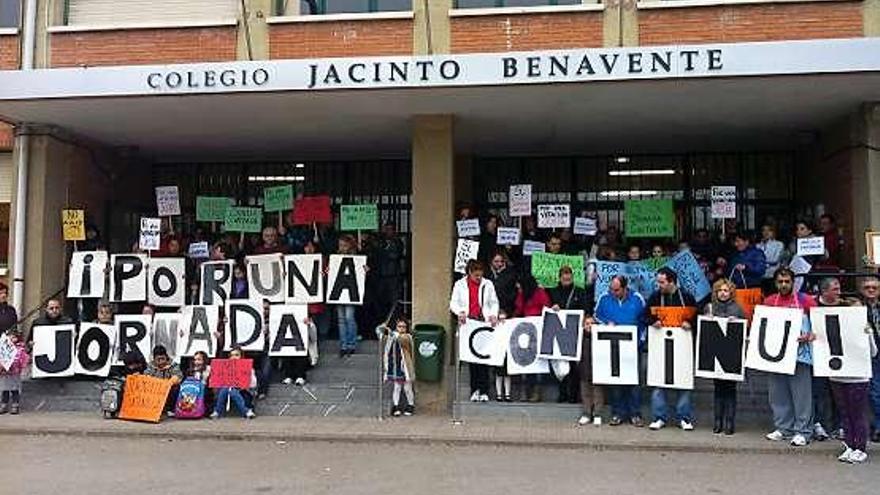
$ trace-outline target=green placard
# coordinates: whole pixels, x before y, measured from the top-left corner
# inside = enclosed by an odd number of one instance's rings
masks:
[[[225,230],[229,232],[236,232],[257,233],[261,232],[263,212],[260,208],[248,207],[229,207],[226,211],[226,215],[224,223]]]
[[[671,237],[675,235],[674,209],[672,200],[630,200],[625,202],[625,218],[624,231],[627,238],[647,237],[652,238]]]
[[[196,198],[196,220],[207,222],[221,222],[225,221],[226,210],[235,203],[231,198],[223,197],[212,197],[200,196]]]
[[[341,221],[341,230],[346,231],[369,230],[378,230],[378,209],[376,204],[359,204],[357,205],[342,205],[340,213]]]
[[[568,266],[572,269],[575,286],[585,288],[585,281],[584,258],[581,256],[574,256],[554,254],[537,252],[532,254],[532,274],[540,286],[547,288],[557,287],[559,279],[559,269],[563,266]]]
[[[293,188],[290,184],[284,186],[270,187],[264,188],[264,210],[267,212],[279,212],[291,210],[293,209]]]
[[[669,259],[668,257],[664,256],[660,257],[653,257],[642,260],[640,262],[656,273],[661,267],[665,266]]]

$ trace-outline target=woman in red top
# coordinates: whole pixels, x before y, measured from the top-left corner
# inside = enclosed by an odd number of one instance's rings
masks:
[[[544,308],[551,307],[551,300],[548,293],[541,287],[537,283],[534,277],[530,274],[522,277],[518,285],[518,291],[515,302],[515,317],[525,317],[542,316]],[[523,387],[523,398],[530,402],[541,402],[541,396],[539,382],[539,375],[524,375],[522,379]]]

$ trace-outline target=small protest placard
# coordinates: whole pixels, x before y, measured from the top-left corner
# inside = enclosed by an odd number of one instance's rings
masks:
[[[566,204],[556,204],[552,205],[538,205],[538,228],[568,228],[571,226],[570,213],[570,206]]]
[[[223,388],[230,387],[242,389],[249,389],[253,367],[252,359],[213,359],[211,362],[211,373],[209,379],[209,388]]]
[[[712,186],[711,191],[711,218],[723,219],[736,218],[736,186]]]
[[[293,186],[288,185],[273,187],[268,187],[264,189],[264,210],[267,212],[279,212],[293,209]]]
[[[534,253],[545,252],[545,245],[543,242],[531,240],[525,240],[523,243],[523,252],[524,256],[532,256]]]
[[[468,219],[466,220],[460,220],[456,222],[457,229],[459,238],[475,237],[480,235],[480,225],[478,219]]]
[[[675,233],[674,209],[672,200],[629,200],[624,202],[625,208],[625,233],[627,238],[646,237],[673,237]]]
[[[119,413],[119,419],[159,423],[172,385],[170,380],[157,378],[144,375],[132,375],[126,378],[123,400]]]
[[[562,266],[567,266],[572,269],[574,282],[577,287],[584,288],[585,284],[584,258],[581,256],[571,256],[539,252],[533,254],[531,266],[533,276],[540,286],[547,288],[556,287],[559,281],[559,271]]]
[[[156,202],[157,206],[158,216],[162,217],[180,215],[181,213],[178,187],[176,186],[160,186],[155,188]]]
[[[521,233],[519,228],[513,227],[498,227],[497,232],[497,239],[496,241],[498,245],[519,245],[520,243]]]
[[[479,242],[463,239],[459,239],[455,256],[454,264],[455,272],[458,273],[465,274],[468,261],[473,259],[477,259],[479,248]]]
[[[141,250],[148,251],[155,251],[160,249],[160,242],[161,218],[152,218],[142,217],[140,224],[139,247]]]
[[[9,371],[17,356],[19,351],[19,348],[15,346],[6,334],[0,335],[0,367],[4,370]]]
[[[196,199],[196,220],[202,222],[221,222],[225,221],[226,210],[235,203],[233,200],[227,197],[218,197],[198,196]]]
[[[512,217],[531,216],[531,184],[524,184],[522,185],[511,185],[509,191],[509,215]]]
[[[263,212],[260,208],[248,207],[229,207],[226,211],[226,216],[224,222],[225,231],[232,232],[259,233],[262,229],[262,216]]]
[[[825,254],[825,241],[823,236],[816,236],[812,237],[802,238],[797,239],[797,256],[806,256],[817,255],[821,256]]]
[[[376,204],[358,204],[356,205],[342,205],[340,211],[340,216],[341,230],[345,231],[378,230],[379,226],[379,219],[378,208]]]
[[[293,216],[293,225],[309,225],[316,223],[328,224],[333,222],[331,207],[331,200],[329,196],[313,196],[309,197],[303,197],[295,201]]]
[[[64,209],[62,212],[62,219],[63,241],[85,241],[84,210],[78,209]]]
[[[595,218],[585,217],[576,217],[574,224],[574,235],[596,236],[598,229],[597,221]]]
[[[208,243],[206,240],[201,242],[191,243],[188,248],[188,257],[195,259],[206,259],[210,257]]]

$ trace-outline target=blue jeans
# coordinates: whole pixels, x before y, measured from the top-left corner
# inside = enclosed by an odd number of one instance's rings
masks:
[[[608,387],[609,393],[609,398],[612,416],[616,416],[624,420],[626,420],[641,416],[641,386],[633,385],[628,386],[612,386]]]
[[[880,431],[880,358],[874,358],[872,362],[873,366],[873,377],[870,383],[870,388],[869,392],[871,408],[872,409],[874,418],[872,427],[874,431]]]
[[[225,388],[217,389],[217,395],[215,405],[215,412],[221,416],[226,408],[227,402],[230,398],[236,408],[239,412],[241,416],[244,416],[249,409],[243,396],[240,390],[236,388]]]
[[[691,398],[692,392],[688,390],[677,390],[678,394],[675,409],[675,417],[677,421],[682,421],[693,422],[693,407]],[[651,403],[652,413],[654,420],[662,420],[665,422],[669,422],[668,407],[666,397],[667,389],[659,388],[654,388],[651,397]]]
[[[343,350],[355,350],[357,346],[357,336],[358,332],[355,314],[355,305],[340,305],[336,307],[336,315],[339,332],[340,348]]]

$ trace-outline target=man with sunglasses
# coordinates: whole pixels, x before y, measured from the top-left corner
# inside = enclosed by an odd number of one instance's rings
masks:
[[[875,341],[880,347],[880,280],[876,277],[870,277],[862,280],[861,285],[861,294],[863,303],[867,309],[867,313],[868,321],[872,329]],[[871,439],[875,443],[880,442],[880,355],[874,357],[872,364],[873,366],[873,377],[870,384],[870,401],[873,412],[872,434]]]

